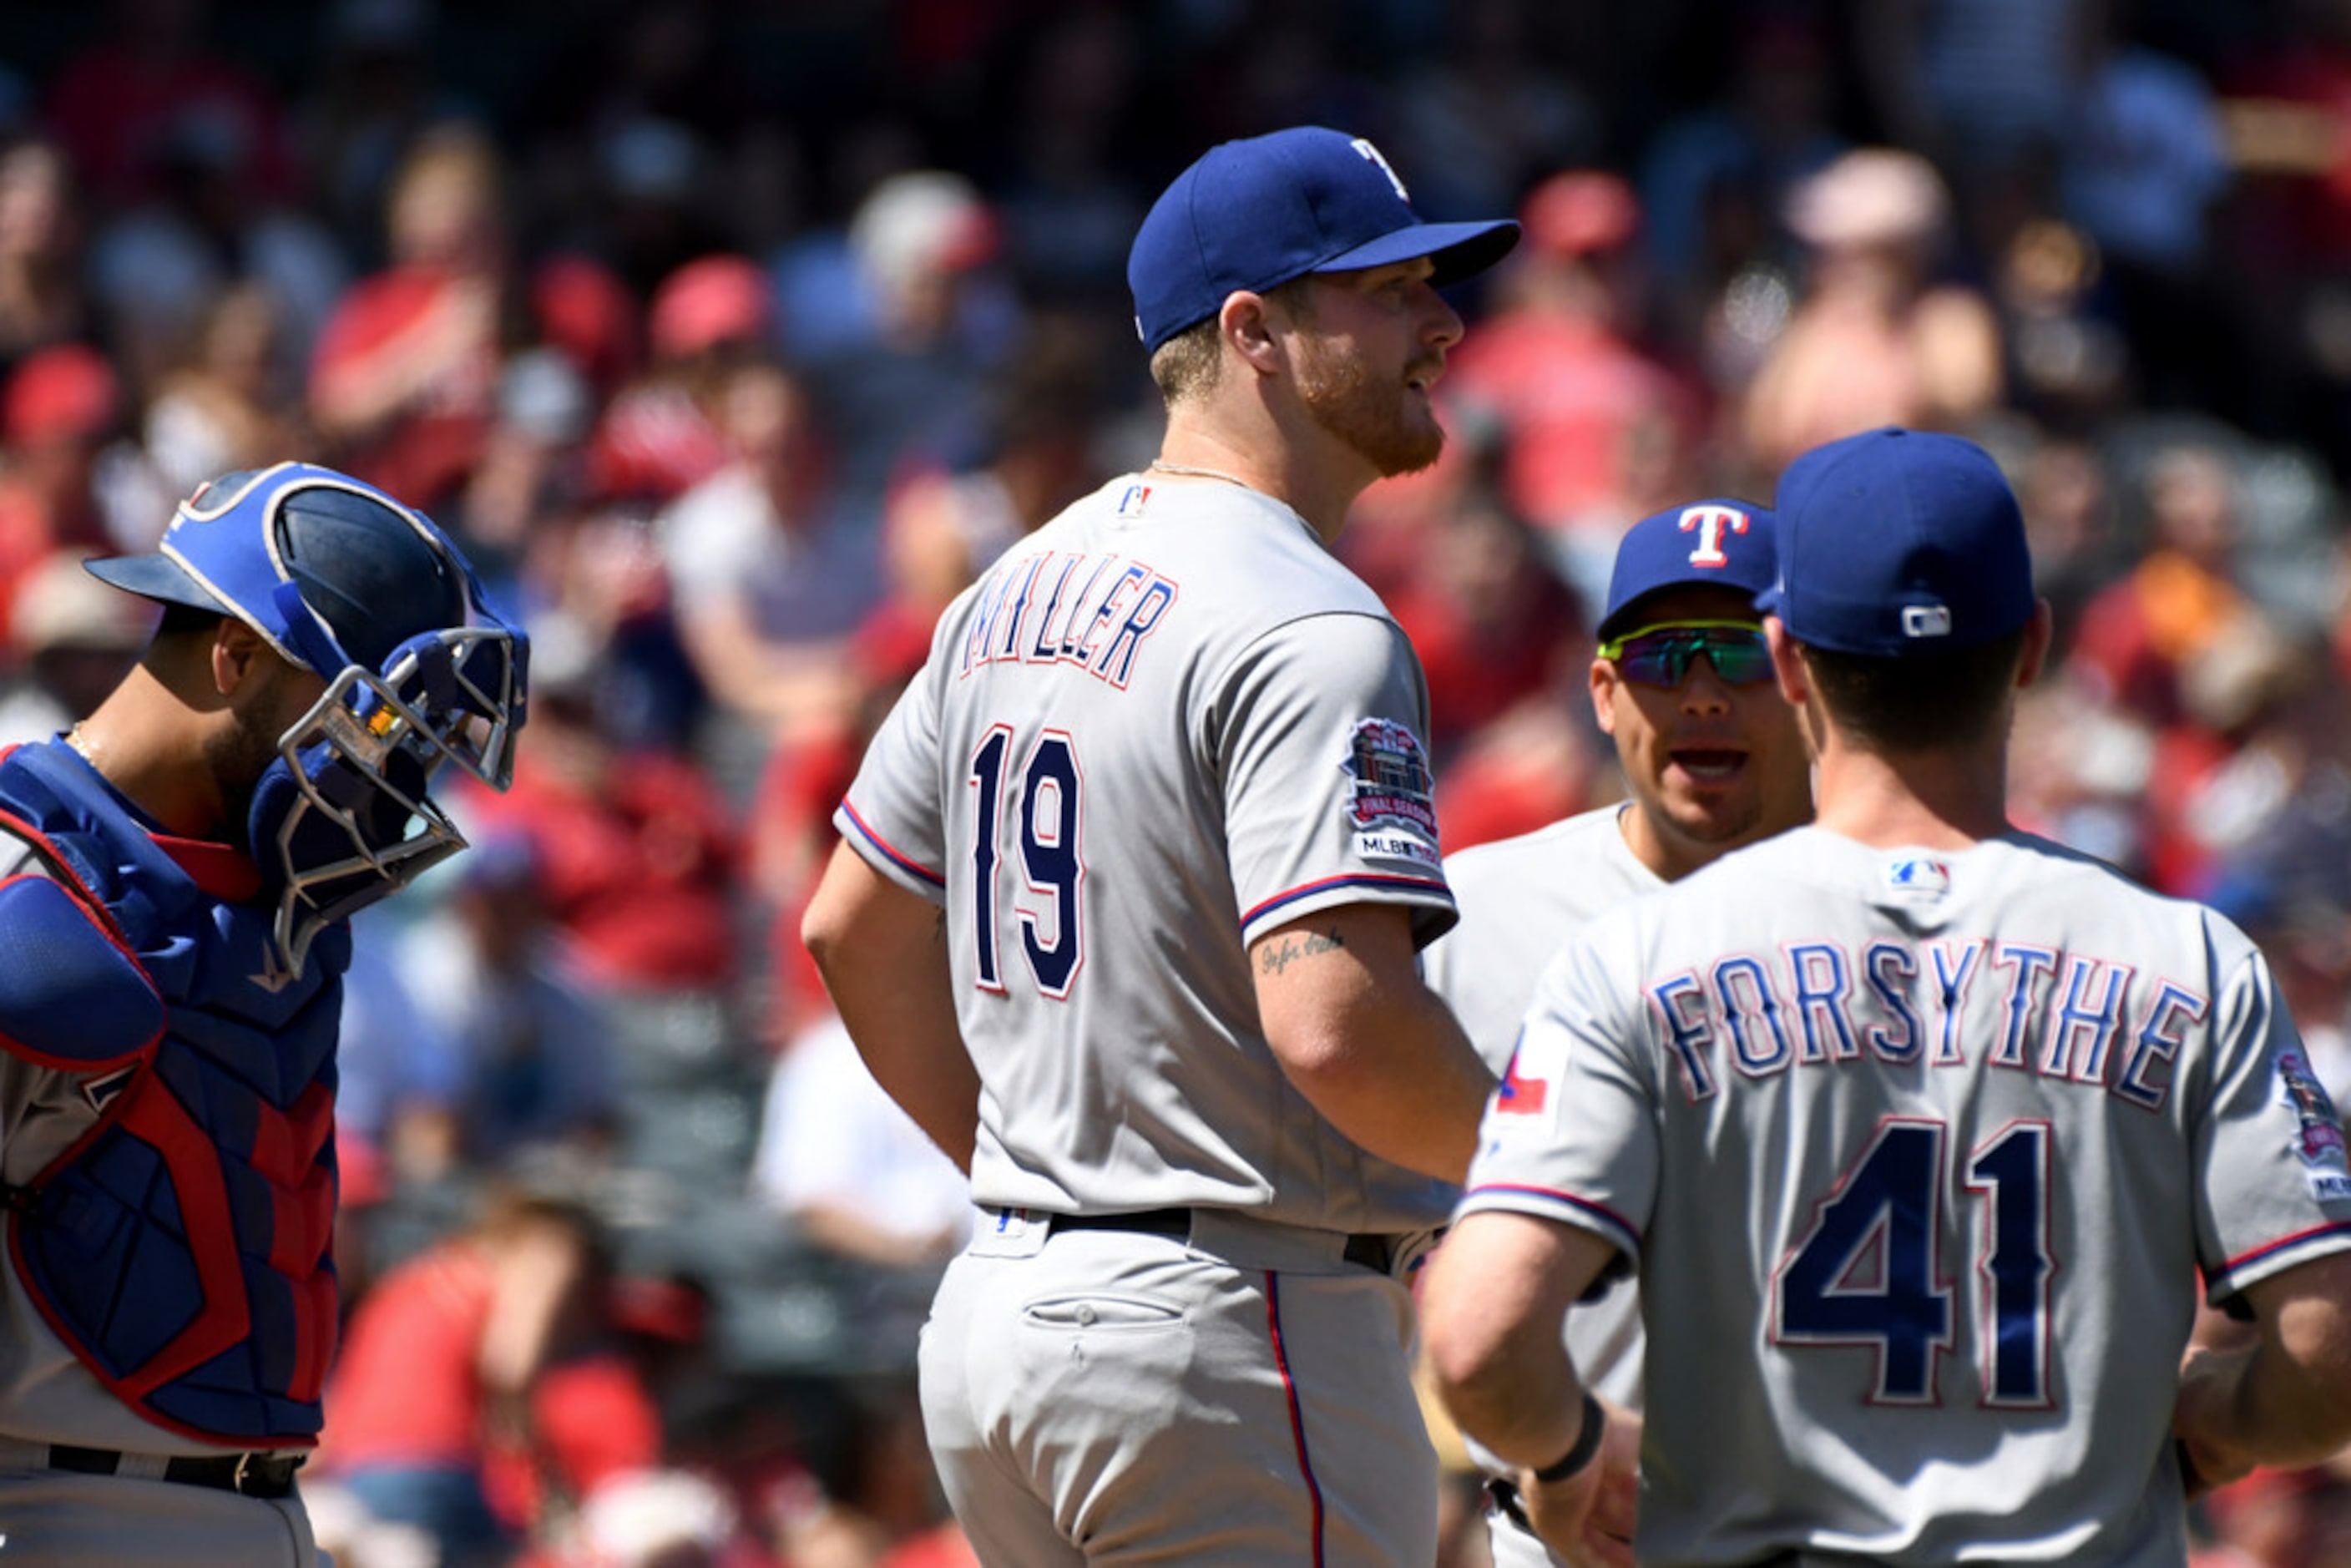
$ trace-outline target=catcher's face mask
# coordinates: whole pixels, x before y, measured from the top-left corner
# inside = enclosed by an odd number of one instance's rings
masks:
[[[441,768],[450,764],[497,789],[511,782],[514,746],[522,718],[528,643],[513,628],[496,623],[424,633],[401,645],[381,672],[350,664],[331,681],[325,695],[279,740],[279,756],[256,789],[249,823],[250,842],[277,901],[274,934],[285,963],[298,977],[318,931],[385,896],[466,846],[465,840],[427,789]]]

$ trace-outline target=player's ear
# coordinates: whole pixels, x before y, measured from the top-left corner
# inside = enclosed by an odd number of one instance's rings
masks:
[[[1589,690],[1597,726],[1603,733],[1614,737],[1614,704],[1621,677],[1612,661],[1595,655],[1589,668]]]
[[[1237,355],[1261,374],[1278,373],[1284,361],[1277,338],[1269,303],[1262,295],[1249,290],[1238,290],[1228,296],[1218,316],[1220,339]]]
[[[1799,646],[1786,632],[1783,622],[1776,616],[1765,615],[1761,626],[1772,661],[1776,684],[1782,696],[1792,708],[1802,709],[1810,695],[1808,673],[1804,666]]]
[[[2033,685],[2042,673],[2053,639],[2053,612],[2050,601],[2044,597],[2037,600],[2033,614],[2025,631],[2015,684],[2019,689]]]
[[[229,696],[247,683],[266,661],[276,661],[277,654],[259,634],[236,616],[223,616],[214,633],[210,652],[212,679],[215,691],[222,696]]]

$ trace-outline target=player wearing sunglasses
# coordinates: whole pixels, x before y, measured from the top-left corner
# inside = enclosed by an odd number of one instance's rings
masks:
[[[1599,644],[1598,657],[1614,663],[1624,679],[1672,690],[1679,685],[1697,658],[1704,654],[1717,675],[1731,685],[1747,685],[1768,680],[1772,673],[1767,648],[1759,627],[1748,621],[1681,621],[1645,626]]]
[[[1625,837],[1636,857],[1668,882],[1739,845],[1807,818],[1810,790],[1794,717],[1771,685],[1770,663],[1743,561],[1759,561],[1769,583],[1770,514],[1732,502],[1706,502],[1660,514],[1635,526],[1620,549],[1589,682],[1597,722],[1614,741],[1634,807],[1620,819]]]
[[[1614,741],[1631,799],[1502,842],[1473,846],[1445,862],[1461,913],[1460,924],[1422,955],[1430,988],[1445,999],[1520,1109],[1540,1111],[1534,1090],[1518,1088],[1512,1051],[1538,975],[1578,927],[1740,847],[1809,820],[1808,765],[1792,711],[1778,695],[1752,599],[1777,578],[1771,514],[1737,502],[1702,501],[1641,520],[1620,543],[1589,680],[1597,719]],[[1612,1406],[1596,1466],[1605,1478],[1628,1476],[1644,1391],[1638,1291],[1623,1285],[1570,1313],[1565,1335],[1589,1385]],[[1487,1516],[1496,1568],[1544,1568],[1558,1562],[1530,1529],[1530,1510],[1541,1514],[1554,1483],[1494,1460]],[[1630,1519],[1595,1508],[1593,1517],[1604,1534]],[[1630,1547],[1602,1539],[1598,1558],[1622,1560]]]

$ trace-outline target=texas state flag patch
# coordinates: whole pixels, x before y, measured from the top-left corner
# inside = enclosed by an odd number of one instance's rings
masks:
[[[1548,1095],[1548,1085],[1542,1080],[1526,1078],[1520,1073],[1520,1054],[1515,1048],[1495,1094],[1495,1110],[1501,1114],[1537,1114],[1544,1110]]]

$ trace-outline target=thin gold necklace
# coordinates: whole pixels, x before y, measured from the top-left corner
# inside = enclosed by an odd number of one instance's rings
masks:
[[[1149,470],[1177,476],[1210,478],[1219,480],[1244,488],[1256,489],[1248,481],[1228,472],[1209,467],[1182,465],[1155,460],[1147,465]]]
[[[65,737],[68,745],[94,768],[99,765],[96,749],[82,733],[82,724],[78,720],[68,731]]]

